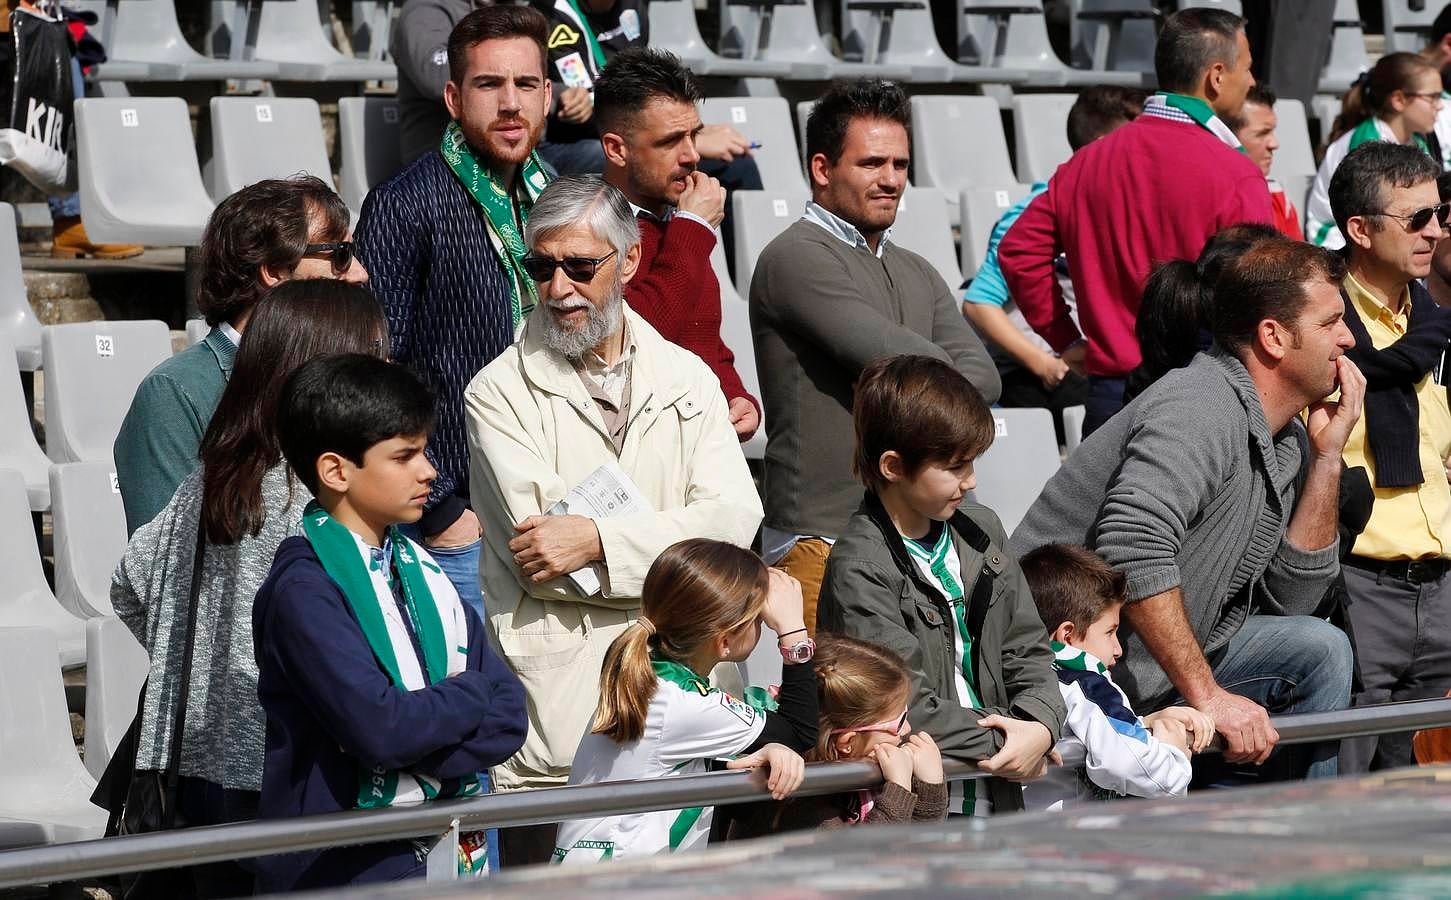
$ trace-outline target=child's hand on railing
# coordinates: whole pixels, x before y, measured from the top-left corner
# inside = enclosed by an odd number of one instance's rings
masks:
[[[766,766],[769,772],[765,786],[771,791],[773,799],[781,800],[793,793],[804,781],[805,764],[801,756],[784,745],[777,743],[769,743],[750,755],[726,762],[726,769],[750,769]]]
[[[872,747],[866,756],[877,763],[886,782],[894,783],[906,790],[911,791],[914,764],[912,753],[907,748],[884,741]]]
[[[913,755],[913,775],[917,781],[927,784],[941,784],[945,780],[940,750],[930,736],[924,732],[916,732],[910,736],[905,746]]]

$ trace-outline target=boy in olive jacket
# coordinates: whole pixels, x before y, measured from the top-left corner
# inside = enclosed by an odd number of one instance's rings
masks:
[[[973,462],[991,444],[995,424],[985,403],[968,381],[946,363],[923,356],[899,356],[871,364],[858,382],[853,411],[856,436],[855,474],[867,487],[865,498],[832,550],[827,563],[818,612],[818,629],[874,641],[901,654],[914,674],[908,719],[932,737],[945,756],[978,763],[993,779],[953,783],[948,809],[953,814],[983,816],[1023,809],[1019,784],[1043,775],[1066,715],[1049,650],[1033,599],[1018,564],[1001,549],[1007,540],[997,516],[984,506],[961,502],[974,483]]]

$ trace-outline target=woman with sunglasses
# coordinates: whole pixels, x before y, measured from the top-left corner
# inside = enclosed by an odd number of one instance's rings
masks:
[[[805,775],[800,751],[808,750],[817,740],[817,688],[812,659],[815,644],[805,635],[800,584],[778,570],[769,570],[754,553],[729,543],[692,538],[669,546],[649,569],[643,586],[642,613],[609,647],[601,669],[598,704],[590,732],[583,737],[575,755],[569,784],[581,784],[705,773],[714,759],[729,759],[726,769],[769,767],[768,786],[778,801],[796,790]],[[711,829],[713,808],[707,807],[562,822],[556,839],[555,860],[569,864],[645,856],[704,847]],[[777,708],[770,712],[710,687],[710,672],[721,662],[745,660],[760,639],[763,622],[778,635],[784,663]]]
[[[909,670],[899,655],[876,644],[843,636],[819,633],[815,656],[820,721],[816,746],[805,755],[808,762],[870,759],[879,765],[885,782],[880,788],[732,808],[727,838],[735,840],[788,831],[867,824],[939,821],[947,816],[948,798],[940,751],[927,732],[912,732],[908,711],[911,682]]]
[[[1358,79],[1342,99],[1341,111],[1334,123],[1327,140],[1328,146],[1314,181],[1306,208],[1306,238],[1313,243],[1333,249],[1344,247],[1345,237],[1336,226],[1329,199],[1329,184],[1336,170],[1349,152],[1364,143],[1377,140],[1414,145],[1427,153],[1431,152],[1425,135],[1433,132],[1437,116],[1442,106],[1443,88],[1441,74],[1432,62],[1416,54],[1403,52],[1387,54]],[[1417,227],[1424,228],[1429,218]]]

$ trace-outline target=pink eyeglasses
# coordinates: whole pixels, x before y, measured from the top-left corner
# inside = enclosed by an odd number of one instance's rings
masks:
[[[909,710],[905,709],[899,719],[894,722],[887,721],[861,726],[854,726],[832,729],[829,733],[833,735],[846,732],[863,733],[871,733],[878,732],[896,736],[902,736],[911,729],[907,719]]]

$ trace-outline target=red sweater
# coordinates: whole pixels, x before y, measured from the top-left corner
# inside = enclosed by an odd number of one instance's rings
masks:
[[[1144,115],[1080,150],[1055,172],[1046,191],[1029,205],[999,243],[999,260],[1010,294],[1031,326],[1060,353],[1080,338],[1054,276],[1053,260],[1065,251],[1086,346],[1086,370],[1093,376],[1122,377],[1142,361],[1134,329],[1144,282],[1155,264],[1172,259],[1196,259],[1209,237],[1225,226],[1244,222],[1275,223],[1266,181],[1255,164],[1198,125]]]
[[[646,215],[636,216],[641,236],[641,257],[635,277],[625,285],[625,297],[631,308],[668,340],[700,357],[717,377],[727,400],[745,397],[760,411],[759,401],[747,393],[734,366],[734,355],[720,337],[722,318],[719,283],[710,261],[716,238],[713,230],[689,218],[675,217],[665,224]]]

